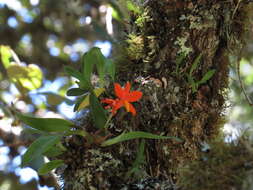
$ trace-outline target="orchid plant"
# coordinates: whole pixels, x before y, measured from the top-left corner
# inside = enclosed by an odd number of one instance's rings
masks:
[[[142,131],[132,131],[124,132],[117,136],[113,136],[108,130],[108,126],[112,119],[120,108],[124,107],[126,111],[131,113],[134,117],[138,112],[132,103],[135,102],[140,101],[143,95],[142,91],[131,91],[131,85],[128,81],[123,88],[119,83],[114,82],[114,90],[116,97],[115,99],[107,98],[99,100],[99,96],[106,91],[106,82],[108,82],[108,75],[113,82],[115,78],[115,66],[112,61],[103,56],[99,48],[95,47],[83,55],[82,61],[81,72],[70,67],[65,68],[66,73],[77,79],[78,88],[72,88],[67,91],[67,96],[75,96],[77,97],[74,108],[74,111],[79,111],[87,107],[88,107],[97,132],[93,133],[90,133],[80,126],[76,126],[73,122],[64,119],[52,118],[38,118],[17,112],[16,113],[17,117],[27,125],[31,127],[37,133],[42,135],[30,145],[22,158],[22,166],[26,166],[39,156],[54,156],[62,154],[66,150],[60,140],[65,136],[79,135],[86,139],[86,144],[87,148],[95,144],[101,147],[109,146],[128,140],[140,138],[153,139],[168,139],[181,140],[175,137],[170,137],[157,135]],[[47,173],[65,163],[63,160],[53,160],[41,166],[38,171],[41,175]],[[97,72],[99,80],[98,84],[94,84],[91,79],[95,68]],[[107,109],[112,114],[106,114]],[[101,104],[107,104],[104,108]]]

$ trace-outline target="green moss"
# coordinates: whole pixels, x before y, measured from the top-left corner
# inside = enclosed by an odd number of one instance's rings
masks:
[[[149,16],[147,11],[144,11],[143,13],[138,16],[135,22],[135,23],[138,27],[142,28],[146,25],[144,24],[151,19],[150,16]]]
[[[144,54],[143,49],[144,51],[144,41],[142,36],[138,36],[133,34],[129,34],[128,36],[127,43],[128,43],[127,52],[130,58],[130,59],[134,60],[138,60],[142,58]]]

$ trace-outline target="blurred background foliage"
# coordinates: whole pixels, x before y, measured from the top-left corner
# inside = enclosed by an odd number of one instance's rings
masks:
[[[26,146],[37,137],[29,133],[29,129],[24,130],[9,108],[14,107],[23,112],[32,113],[40,117],[61,117],[72,119],[76,117],[73,112],[73,99],[65,96],[66,90],[75,85],[75,81],[64,73],[63,66],[79,67],[81,55],[92,47],[96,46],[101,48],[103,54],[108,57],[112,56],[114,46],[121,43],[128,29],[129,12],[138,10],[131,1],[121,0],[19,0],[0,0],[0,96],[0,189],[6,190],[25,189],[49,189],[42,185],[55,186],[54,180],[47,180],[52,176],[40,177],[31,168],[36,169],[46,158],[40,158],[29,168],[19,168],[21,154],[26,150]],[[230,84],[227,101],[228,108],[225,114],[228,120],[223,129],[228,133],[232,133],[233,138],[239,134],[237,129],[243,130],[252,126],[253,119],[252,114],[253,107],[249,105],[244,96],[238,79],[235,55],[231,55]],[[243,52],[243,58],[240,63],[242,80],[247,94],[253,101],[253,41],[251,36],[247,36],[247,45]],[[253,29],[249,28],[251,35]],[[37,179],[31,181],[31,177]]]

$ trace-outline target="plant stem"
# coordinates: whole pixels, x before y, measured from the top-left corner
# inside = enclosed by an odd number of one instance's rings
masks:
[[[111,113],[108,118],[104,126],[104,129],[107,129],[112,118],[113,114]]]

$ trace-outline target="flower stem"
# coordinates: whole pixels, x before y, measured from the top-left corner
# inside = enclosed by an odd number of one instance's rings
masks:
[[[113,114],[111,113],[108,118],[104,126],[104,129],[107,129],[111,120],[113,116]]]

